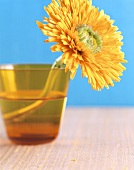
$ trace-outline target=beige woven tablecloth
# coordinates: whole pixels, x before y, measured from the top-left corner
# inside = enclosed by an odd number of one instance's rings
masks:
[[[1,118],[0,119],[0,170],[134,170],[134,108],[67,108],[65,113],[64,118],[60,132],[58,138],[53,142],[48,144],[44,144],[35,146],[27,146],[15,145],[11,143],[6,137],[3,125]]]

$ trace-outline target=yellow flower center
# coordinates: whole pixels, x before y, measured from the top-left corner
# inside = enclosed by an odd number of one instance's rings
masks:
[[[76,27],[76,31],[78,31],[79,40],[85,44],[87,48],[93,52],[94,53],[100,52],[101,50],[102,42],[101,38],[98,33],[93,31],[91,27],[85,24],[84,25],[80,25]]]

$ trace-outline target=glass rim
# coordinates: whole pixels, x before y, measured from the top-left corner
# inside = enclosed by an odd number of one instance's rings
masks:
[[[27,63],[25,64],[0,64],[0,70],[22,70],[26,71],[29,70],[47,70],[45,71],[50,70],[65,70],[65,68],[51,68],[52,64],[46,63],[40,63],[42,64],[39,63],[35,64],[37,63],[29,64],[31,63]],[[43,66],[48,66],[48,68],[43,68]]]

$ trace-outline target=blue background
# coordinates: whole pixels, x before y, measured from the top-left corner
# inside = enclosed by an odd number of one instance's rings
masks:
[[[52,63],[61,53],[52,53],[49,48],[53,44],[46,44],[43,42],[45,38],[35,24],[35,20],[42,21],[42,16],[46,16],[43,6],[49,5],[50,0],[0,0],[0,64],[11,63]],[[127,69],[124,74],[120,83],[115,83],[115,87],[110,87],[110,90],[104,89],[101,92],[93,91],[88,83],[86,78],[81,78],[81,72],[79,68],[76,76],[74,80],[70,82],[69,92],[68,97],[68,105],[71,106],[134,106],[134,89],[133,91],[134,84],[133,73],[134,75],[134,0],[114,0],[110,1],[106,0],[93,0],[93,4],[100,9],[104,9],[105,13],[111,16],[111,18],[115,20],[115,25],[117,25],[123,33],[124,39],[123,38],[124,45],[122,49],[125,53],[125,56],[128,61],[126,65]]]

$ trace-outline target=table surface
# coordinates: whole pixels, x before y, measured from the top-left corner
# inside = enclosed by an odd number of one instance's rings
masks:
[[[33,146],[24,146],[12,144],[7,138],[6,135],[1,117],[0,118],[0,170],[134,170],[134,108],[67,108],[64,117],[58,138],[55,141],[48,144],[45,144]]]

